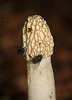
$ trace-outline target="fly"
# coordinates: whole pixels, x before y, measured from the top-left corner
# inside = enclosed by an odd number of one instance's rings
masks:
[[[32,62],[35,64],[39,63],[39,61],[40,63],[43,57],[42,55],[40,55],[36,56],[35,58],[33,58]]]

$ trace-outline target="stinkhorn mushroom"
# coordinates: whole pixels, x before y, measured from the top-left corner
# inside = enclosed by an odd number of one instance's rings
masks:
[[[51,61],[51,56],[53,53],[54,42],[49,28],[46,21],[39,15],[32,15],[34,16],[29,16],[27,20],[24,25],[23,30],[23,47],[25,52],[23,54],[27,61],[27,72],[28,94],[28,100],[56,100],[55,93],[55,85],[53,71]]]

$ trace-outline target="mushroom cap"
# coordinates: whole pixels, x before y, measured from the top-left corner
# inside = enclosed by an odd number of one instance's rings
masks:
[[[22,30],[23,30],[23,36],[22,34],[23,40],[23,47],[25,50],[24,54],[23,54],[26,58],[27,61],[29,61],[36,56],[40,55],[44,56],[42,57],[45,58],[52,55],[53,54],[53,50],[54,44],[53,38],[51,34],[50,30],[45,20],[39,15],[32,15],[34,16],[29,16],[27,20],[24,24],[24,26]]]

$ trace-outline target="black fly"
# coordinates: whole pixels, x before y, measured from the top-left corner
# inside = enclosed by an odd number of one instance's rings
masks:
[[[40,62],[42,60],[43,56],[41,55],[36,56],[35,58],[33,58],[32,62],[35,64]]]
[[[23,48],[17,48],[17,54],[19,54],[23,55],[25,51],[25,49]]]

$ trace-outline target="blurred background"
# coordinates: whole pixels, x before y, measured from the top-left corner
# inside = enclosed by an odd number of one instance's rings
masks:
[[[25,0],[21,1],[17,0],[13,1],[7,0],[0,0],[0,100],[27,100],[27,78],[26,61],[25,61],[23,56],[21,55],[17,55],[16,50],[17,47],[21,47],[22,39],[21,34],[22,36],[22,28],[28,16],[32,15],[37,14],[41,15],[47,22],[51,30],[55,42],[54,53],[52,57],[52,63],[54,71],[55,79],[56,90],[56,94],[57,100],[72,100],[72,0],[31,0]]]

